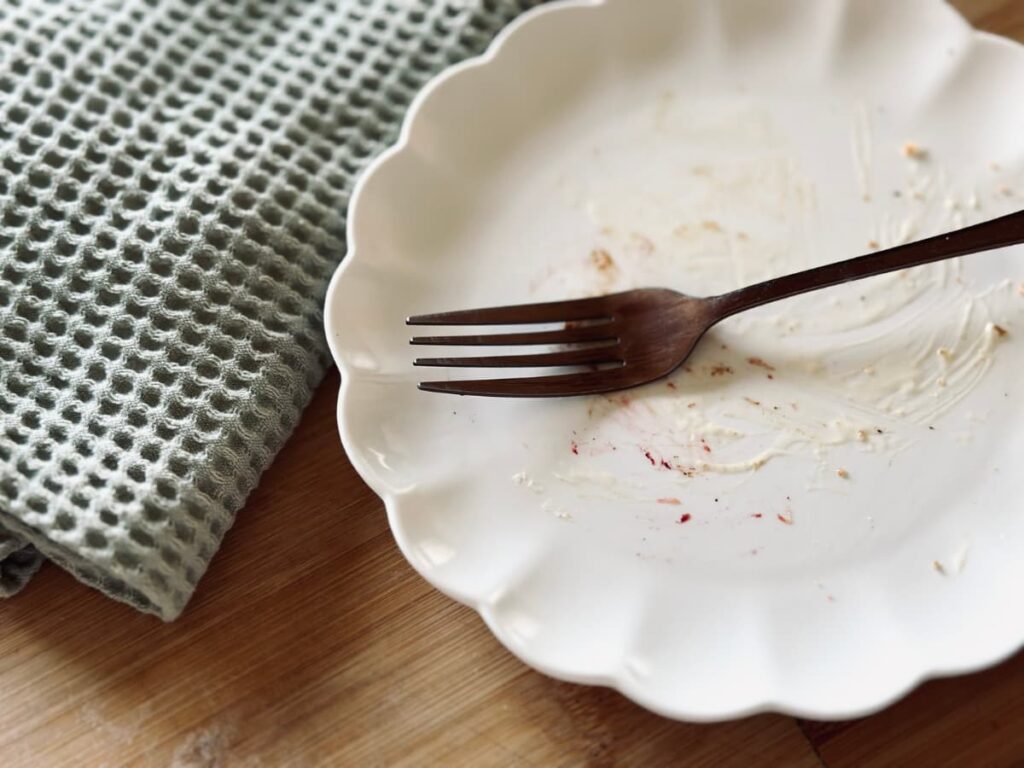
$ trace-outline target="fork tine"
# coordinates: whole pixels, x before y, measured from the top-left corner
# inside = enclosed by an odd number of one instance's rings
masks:
[[[503,397],[556,397],[593,394],[621,389],[630,385],[627,377],[623,375],[624,367],[611,370],[572,373],[538,377],[529,377],[498,379],[421,382],[417,387],[423,391],[464,395]]]
[[[419,366],[463,367],[533,367],[581,365],[622,362],[621,352],[616,344],[596,347],[530,355],[422,358],[415,360],[414,365]]]
[[[414,345],[484,346],[505,346],[561,344],[594,341],[610,341],[617,340],[617,334],[611,323],[599,323],[556,330],[520,333],[418,337],[413,337],[409,342]]]
[[[595,297],[575,300],[529,304],[501,306],[413,316],[407,318],[407,325],[469,325],[516,324],[611,319],[611,313],[608,308],[607,297]]]

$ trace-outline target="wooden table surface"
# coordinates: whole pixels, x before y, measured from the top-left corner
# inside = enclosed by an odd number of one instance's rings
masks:
[[[339,445],[333,416],[338,378],[333,372],[323,384],[299,428],[253,494],[180,621],[165,625],[82,586],[56,567],[45,567],[25,593],[0,605],[0,766],[103,765],[251,766],[316,765],[620,766],[749,766],[1024,765],[1024,654],[981,674],[928,683],[893,708],[853,723],[815,723],[772,714],[712,726],[675,723],[648,713],[612,691],[556,682],[523,666],[493,639],[476,614],[433,591],[407,565],[392,542],[381,504],[352,470]],[[956,4],[979,26],[1024,40],[1024,0],[957,0]]]

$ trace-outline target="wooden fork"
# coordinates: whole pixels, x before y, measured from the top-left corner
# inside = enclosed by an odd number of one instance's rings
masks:
[[[491,334],[414,337],[411,344],[465,346],[559,345],[558,351],[519,355],[419,358],[414,365],[456,367],[575,367],[583,370],[533,377],[421,382],[419,389],[453,394],[510,397],[550,397],[594,394],[637,386],[665,376],[682,364],[708,329],[726,317],[771,302],[815,290],[884,273],[1024,242],[1024,210],[986,222],[901,246],[777,278],[712,297],[696,298],[665,288],[640,289],[585,299],[476,309],[408,317],[407,325],[473,326],[566,323],[562,329]]]

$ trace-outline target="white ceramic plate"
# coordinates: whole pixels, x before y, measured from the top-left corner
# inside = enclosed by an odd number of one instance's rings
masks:
[[[833,289],[730,319],[704,340],[688,371],[620,397],[545,401],[466,399],[418,392],[404,317],[413,313],[578,296],[654,283],[701,295],[1006,213],[1024,203],[1024,48],[974,30],[939,0],[610,0],[549,5],[513,23],[485,55],[436,79],[415,102],[399,142],[366,172],[351,202],[348,256],[331,285],[326,304],[326,332],[343,377],[338,419],[348,456],[385,503],[398,544],[414,567],[438,589],[478,610],[498,638],[525,662],[557,678],[615,687],[644,706],[673,717],[704,721],[768,709],[827,719],[862,714],[892,701],[926,677],[976,669],[1007,656],[1024,640],[1024,522],[1016,473],[1024,461],[1021,408],[1024,355],[1024,251],[1006,250]]]

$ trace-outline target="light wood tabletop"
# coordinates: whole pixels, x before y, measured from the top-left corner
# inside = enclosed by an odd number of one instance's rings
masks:
[[[929,683],[878,715],[851,722],[817,723],[771,714],[715,725],[683,725],[648,713],[614,692],[557,682],[525,667],[495,641],[475,613],[432,590],[404,561],[393,542],[380,501],[356,476],[339,446],[334,415],[338,377],[332,372],[323,383],[296,433],[253,493],[181,620],[166,625],[81,585],[57,568],[48,565],[23,594],[0,605],[0,766],[176,765],[181,766],[381,765],[554,766],[751,766],[1024,765],[1024,654],[980,674]],[[1024,39],[1024,0],[957,0],[956,4],[981,28]]]

